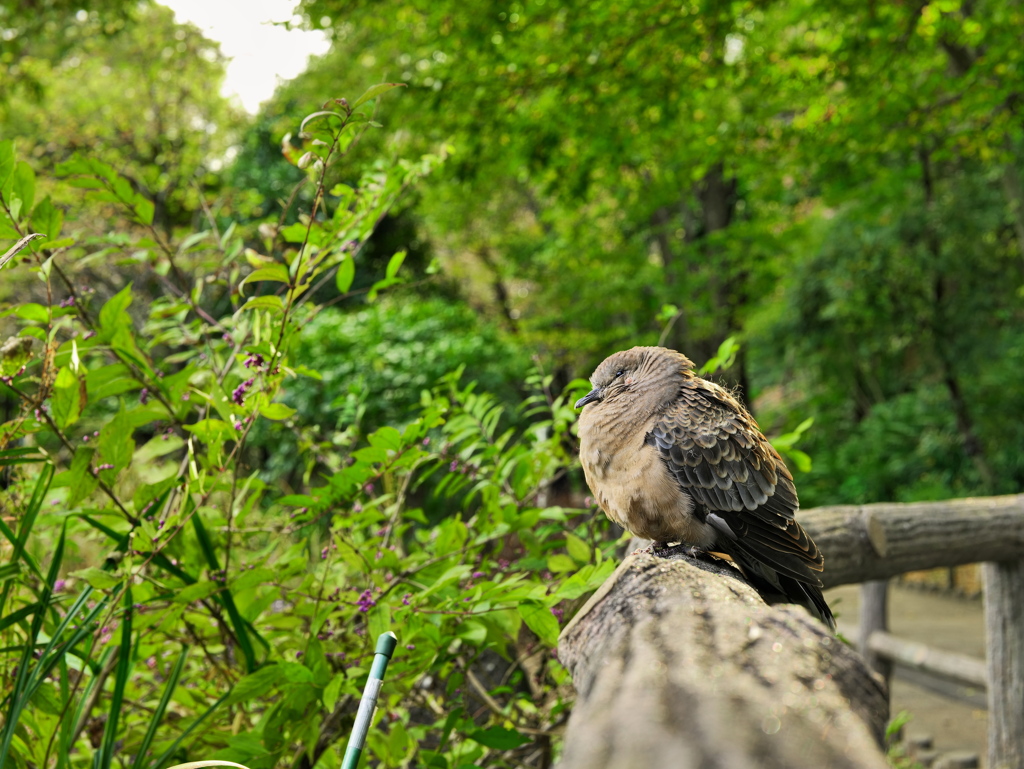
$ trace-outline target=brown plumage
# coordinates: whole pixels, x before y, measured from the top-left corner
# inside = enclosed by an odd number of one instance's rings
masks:
[[[632,533],[659,543],[679,542],[703,551],[714,550],[727,554],[767,600],[802,604],[834,629],[834,619],[821,593],[822,554],[793,517],[800,507],[790,471],[742,404],[724,388],[694,375],[692,362],[680,353],[660,347],[637,347],[613,354],[598,366],[591,378],[592,391],[575,405],[583,410],[579,419],[580,455],[587,482],[608,517]]]

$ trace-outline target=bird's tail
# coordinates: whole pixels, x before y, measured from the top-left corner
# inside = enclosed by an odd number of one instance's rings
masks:
[[[836,630],[835,619],[823,596],[820,583],[814,584],[777,571],[770,566],[748,555],[741,550],[732,550],[730,559],[734,562],[750,583],[768,604],[791,603],[805,607],[809,612],[827,625],[832,632]]]

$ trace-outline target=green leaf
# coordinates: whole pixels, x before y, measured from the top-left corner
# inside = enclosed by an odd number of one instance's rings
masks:
[[[284,672],[281,664],[268,664],[256,671],[240,679],[231,692],[228,701],[229,705],[247,702],[263,696],[284,680]]]
[[[333,712],[335,708],[341,692],[342,687],[346,681],[346,676],[339,674],[334,676],[328,685],[326,686],[322,695],[322,699],[325,709],[329,712]]]
[[[136,195],[133,201],[132,207],[137,220],[144,225],[151,225],[153,221],[155,210],[154,203],[148,199],[140,195]]]
[[[217,419],[204,419],[190,425],[186,425],[183,427],[205,443],[223,442],[234,438],[237,433],[227,422]]]
[[[249,298],[239,310],[253,310],[260,309],[273,311],[280,313],[284,313],[284,307],[281,298],[275,295],[264,295]]]
[[[355,267],[354,260],[350,255],[346,255],[342,262],[339,264],[336,276],[336,285],[339,293],[344,294],[349,291],[353,283],[355,275]]]
[[[64,429],[76,422],[81,414],[82,400],[81,395],[82,389],[80,381],[74,374],[69,365],[61,368],[55,381],[53,396],[51,402],[53,418],[58,427]]]
[[[105,340],[109,340],[120,325],[130,324],[131,320],[127,313],[127,309],[132,303],[132,284],[130,283],[108,300],[101,309],[98,317],[99,325]]]
[[[122,582],[122,577],[115,574],[96,567],[89,567],[84,569],[70,572],[70,576],[83,580],[96,589],[107,590],[114,587]]]
[[[13,140],[0,141],[0,194],[6,199],[10,197],[13,187],[13,181],[16,165],[16,160]]]
[[[372,433],[368,438],[370,445],[374,447],[378,447],[396,451],[400,449],[402,444],[401,434],[393,427],[385,426]]]
[[[405,259],[407,254],[406,250],[402,250],[395,253],[389,260],[386,270],[385,278],[391,279],[396,277],[397,273]]]
[[[514,749],[531,741],[531,738],[526,736],[514,729],[507,729],[495,726],[484,730],[480,730],[470,733],[468,737],[486,747],[502,751]]]
[[[287,284],[291,283],[287,268],[281,264],[274,264],[256,269],[244,278],[240,283],[240,287],[252,282],[264,281],[277,282]]]
[[[552,647],[557,645],[559,632],[559,625],[557,620],[553,615],[549,607],[535,601],[524,601],[517,607],[519,614],[523,621],[543,642]]]
[[[547,567],[551,572],[558,573],[576,570],[576,563],[572,558],[564,554],[557,554],[550,556],[547,560]]]
[[[374,99],[387,92],[397,87],[405,87],[406,83],[383,83],[374,85],[369,88],[349,107],[354,110],[368,101]]]
[[[271,403],[263,405],[259,409],[260,415],[274,421],[280,421],[288,418],[296,413],[296,409],[281,403]]]
[[[591,548],[581,539],[573,534],[569,533],[566,537],[566,544],[569,555],[577,562],[583,564],[588,563],[591,559]]]
[[[79,447],[75,452],[71,465],[67,473],[67,485],[69,489],[67,504],[68,508],[74,508],[94,491],[98,484],[96,477],[92,474],[92,461],[96,450],[92,448]]]
[[[327,118],[332,117],[342,121],[346,120],[344,115],[328,110],[321,110],[309,114],[305,116],[300,125],[300,131],[304,131],[307,124],[312,121],[321,118]]]
[[[113,464],[113,469],[101,471],[101,473],[110,473],[113,477],[121,470],[129,466],[133,457],[135,446],[131,421],[122,402],[116,416],[101,429],[98,444],[99,460],[104,464]]]
[[[36,180],[35,174],[31,167],[26,162],[18,162],[13,179],[13,194],[20,199],[25,210],[30,210],[34,203]]]
[[[59,237],[63,221],[63,212],[53,205],[48,195],[36,206],[32,213],[31,220],[32,229],[45,235],[47,241],[54,241]]]
[[[49,313],[46,308],[41,305],[36,303],[26,302],[18,306],[15,312],[16,315],[24,319],[42,323],[48,323],[50,318]]]

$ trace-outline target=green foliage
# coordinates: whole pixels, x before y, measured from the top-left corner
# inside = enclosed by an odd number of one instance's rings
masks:
[[[405,188],[431,171],[439,158],[373,166],[356,187],[327,187],[328,170],[368,119],[343,99],[305,119],[303,133],[285,146],[313,186],[312,207],[286,227],[260,222],[261,251],[245,248],[237,226],[164,236],[147,228],[153,210],[123,175],[99,158],[73,157],[59,170],[88,202],[116,206],[128,230],[107,232],[100,241],[151,251],[168,265],[166,292],[139,306],[140,289],[130,283],[101,302],[78,289],[66,272],[91,249],[67,220],[38,215],[46,200],[32,204],[33,171],[22,172],[10,142],[1,145],[0,203],[13,238],[50,221],[50,230],[10,264],[38,274],[48,303],[14,303],[4,311],[15,342],[6,345],[0,387],[11,407],[0,431],[2,534],[7,544],[0,603],[4,718],[0,730],[0,764],[16,766],[164,766],[173,761],[216,757],[263,768],[299,760],[338,765],[378,634],[392,629],[400,639],[368,750],[383,765],[513,765],[538,735],[558,726],[566,717],[567,674],[551,656],[563,614],[613,569],[601,522],[545,501],[568,463],[575,392],[553,395],[551,376],[530,375],[525,400],[513,407],[504,374],[514,353],[493,328],[476,335],[468,309],[439,302],[408,306],[392,297],[342,316],[311,300],[325,284],[351,291],[362,245]],[[363,407],[374,389],[373,427],[346,441],[291,441],[298,462],[319,469],[289,487],[248,464],[253,431],[301,436],[324,419],[323,398],[341,398],[360,375]],[[222,268],[210,280],[178,285],[178,260],[198,246]],[[461,360],[482,380],[506,390],[501,399],[447,371]],[[367,291],[384,292],[402,280],[400,251]]]
[[[422,393],[434,387],[450,371],[463,368],[465,377],[509,403],[517,399],[521,382],[509,379],[530,366],[524,355],[491,325],[480,321],[467,306],[438,298],[422,299],[399,293],[352,313],[328,309],[305,325],[296,343],[295,360],[315,361],[319,378],[300,377],[288,390],[286,402],[298,410],[297,421],[313,430],[305,439],[336,444],[357,439],[362,433],[386,424],[400,424],[419,405]],[[270,477],[277,477],[295,464],[296,452],[289,435],[260,434],[257,440],[272,452],[264,464]]]
[[[909,4],[798,2],[660,5],[604,0],[579,4],[304,0],[297,11],[335,44],[249,122],[217,94],[224,63],[217,48],[160,6],[109,1],[81,10],[58,2],[0,7],[6,85],[0,108],[0,406],[0,710],[0,748],[14,767],[129,764],[140,769],[217,755],[255,766],[336,766],[377,632],[392,627],[402,639],[368,749],[385,766],[549,765],[569,706],[564,672],[549,655],[562,618],[612,566],[600,523],[553,504],[573,488],[568,383],[614,349],[663,341],[739,388],[795,472],[803,506],[1019,491],[1024,480],[1021,306],[1024,245],[1021,7],[993,2]],[[323,93],[360,92],[369,74],[395,79],[359,99],[331,101],[304,121],[300,118]],[[533,358],[554,374],[523,376]]]

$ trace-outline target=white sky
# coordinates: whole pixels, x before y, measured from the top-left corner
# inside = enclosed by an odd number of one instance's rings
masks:
[[[229,59],[223,91],[225,95],[237,95],[248,112],[255,113],[262,101],[270,98],[280,81],[290,79],[304,70],[309,56],[325,53],[330,45],[323,33],[285,29],[268,23],[289,20],[297,0],[162,0],[163,4],[172,9],[178,22],[192,22],[209,38],[220,42],[222,51]]]

